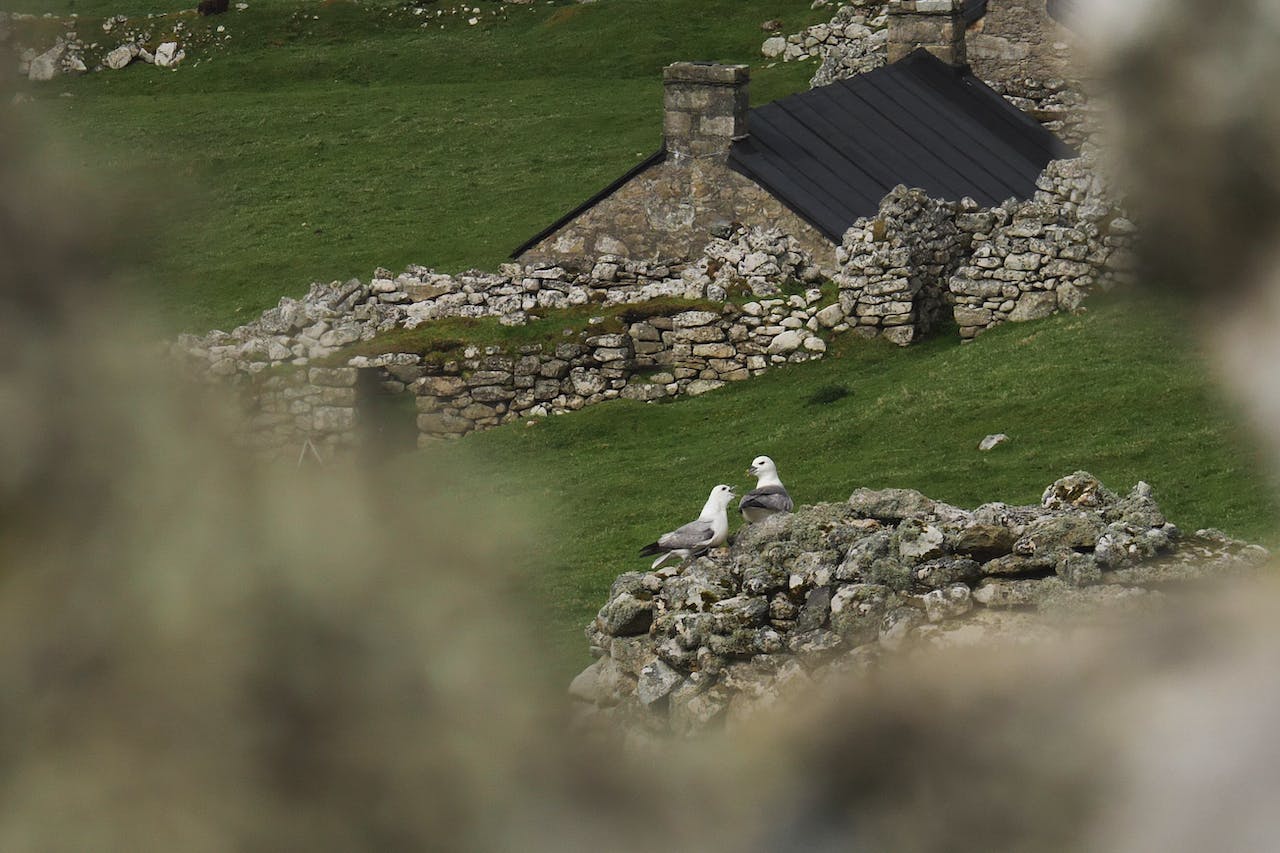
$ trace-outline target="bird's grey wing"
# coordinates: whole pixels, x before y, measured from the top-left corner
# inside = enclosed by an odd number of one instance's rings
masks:
[[[780,485],[770,485],[751,490],[741,498],[738,509],[757,508],[775,512],[790,512],[794,509],[792,500],[784,487]]]
[[[658,541],[658,545],[665,550],[673,550],[682,549],[692,550],[703,546],[714,537],[713,525],[710,521],[696,520],[663,535]]]

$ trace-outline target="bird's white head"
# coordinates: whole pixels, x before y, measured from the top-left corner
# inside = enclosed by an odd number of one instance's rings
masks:
[[[736,496],[731,486],[723,484],[719,484],[713,488],[709,497],[708,503],[718,506],[727,507],[731,501]]]
[[[777,474],[777,470],[775,464],[771,458],[767,456],[759,456],[754,459],[748,471],[752,476],[761,477],[769,477],[776,478]]]

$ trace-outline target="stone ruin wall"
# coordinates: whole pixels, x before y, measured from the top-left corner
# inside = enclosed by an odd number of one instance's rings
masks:
[[[1037,192],[1029,202],[1008,202],[997,208],[972,214],[968,226],[974,229],[972,253],[947,283],[961,337],[967,340],[998,323],[1035,320],[1060,311],[1076,311],[1090,294],[1129,282],[1132,276],[1134,224],[1127,219],[1088,158],[1052,162],[1039,179]]]
[[[285,298],[258,319],[232,331],[182,337],[170,348],[202,377],[238,386],[245,404],[247,441],[263,452],[286,456],[314,446],[322,456],[378,438],[361,412],[371,394],[414,394],[423,439],[460,435],[522,418],[560,414],[617,397],[648,401],[701,393],[758,374],[773,365],[821,358],[827,347],[822,336],[848,330],[834,295],[822,291],[823,273],[795,240],[776,231],[738,228],[725,237],[712,240],[693,264],[631,261],[611,256],[597,257],[584,273],[553,267],[507,265],[500,274],[473,272],[452,276],[413,266],[396,277],[381,269],[370,282],[316,284],[304,299]],[[325,366],[343,347],[396,330],[450,317],[490,317],[512,326],[566,307],[636,305],[622,333],[588,332],[553,345],[532,344],[518,349],[468,347],[448,355],[405,353],[351,357],[344,365]],[[654,299],[702,300],[707,310],[694,310]],[[778,295],[781,284],[803,289],[803,294]],[[760,294],[741,305],[729,295]]]
[[[596,335],[550,347],[531,345],[511,353],[495,347],[469,352],[466,357],[423,367],[424,377],[414,385],[423,440],[457,436],[520,419],[561,414],[612,399],[655,401],[678,396],[695,396],[762,373],[772,366],[821,358],[827,346],[818,333],[827,322],[833,326],[835,304],[822,307],[822,292],[814,289],[804,296],[754,301],[740,307],[727,303],[721,311],[697,310],[648,317],[629,324],[625,332]],[[376,358],[357,363],[378,363]]]
[[[1044,0],[990,0],[987,14],[965,32],[966,58],[977,76],[1019,108],[1074,147],[1080,148],[1096,131],[1096,122],[1078,66],[1073,59],[1073,33],[1045,14]],[[861,0],[840,5],[830,21],[787,36],[772,35],[761,45],[764,58],[786,61],[820,60],[810,86],[824,86],[885,65],[888,51],[887,3],[882,0]]]
[[[605,254],[637,259],[698,257],[707,241],[737,225],[777,229],[792,236],[822,267],[831,267],[834,248],[829,240],[758,185],[711,158],[660,162],[643,172],[519,256],[521,263],[580,265],[583,259]]]
[[[1164,607],[1174,593],[1211,579],[1258,572],[1269,556],[1265,550],[1206,529],[1187,535],[1165,517],[1145,482],[1120,496],[1083,471],[1050,484],[1038,505],[985,504],[972,510],[953,507],[908,489],[856,490],[847,502],[807,506],[739,529],[729,546],[690,563],[620,574],[585,633],[594,661],[569,686],[583,717],[622,725],[632,732],[690,734],[749,723],[754,715],[830,677],[855,677],[895,655],[917,650],[996,643],[1061,642],[1071,629],[1091,620],[1122,618]]]
[[[823,357],[827,336],[850,333],[909,345],[953,318],[966,341],[992,326],[1077,310],[1088,295],[1127,279],[1134,230],[1087,158],[1050,163],[1033,198],[983,210],[970,200],[948,203],[900,186],[885,196],[877,216],[859,220],[844,237],[830,291],[821,287],[827,276],[798,241],[775,230],[737,228],[705,245],[695,261],[635,261],[613,256],[597,257],[575,272],[560,266],[509,264],[497,273],[471,272],[453,276],[414,266],[397,276],[380,269],[371,281],[315,285],[304,300],[286,298],[255,321],[233,331],[181,337],[173,349],[209,377],[241,386],[253,445],[276,454],[294,453],[307,442],[330,453],[368,440],[360,411],[370,388],[415,395],[422,440],[465,434],[520,419],[559,414],[615,398],[653,401],[703,392],[758,374],[772,365]],[[402,353],[350,358],[346,365],[319,367],[346,346],[448,317],[489,317],[513,326],[567,307],[636,305],[673,297],[707,304],[636,312],[621,331],[584,332],[572,340],[514,350],[473,348],[444,357]],[[802,294],[772,298],[784,284],[805,289]],[[759,294],[742,305],[743,294]]]
[[[1036,194],[1028,201],[1010,200],[995,208],[983,209],[970,199],[950,203],[929,198],[922,190],[897,187],[883,199],[878,217],[861,219],[848,231],[838,256],[842,268],[835,277],[846,322],[860,337],[882,337],[904,346],[926,335],[948,318],[955,319],[961,338],[967,340],[998,324],[1039,319],[1060,311],[1076,311],[1090,294],[1127,282],[1131,276],[1135,226],[1124,215],[1088,157],[1051,162],[1038,181]]]
[[[279,455],[299,453],[308,439],[326,458],[334,451],[357,447],[364,438],[358,387],[363,373],[385,393],[414,395],[420,444],[520,420],[562,414],[614,399],[654,401],[680,396],[695,396],[762,373],[772,366],[821,358],[827,349],[821,334],[837,324],[838,304],[822,305],[822,292],[814,289],[802,296],[757,300],[740,307],[729,303],[720,311],[699,310],[662,312],[628,324],[626,332],[601,334],[554,345],[532,344],[513,349],[495,346],[471,348],[449,359],[403,352],[351,359],[345,367],[315,367],[266,378],[252,387],[250,439],[256,449]]]
[[[968,222],[959,212],[977,208],[976,204],[954,204],[929,198],[923,191],[897,187],[883,199],[877,218],[859,220],[846,234],[837,258],[842,260],[842,271],[834,278],[840,290],[840,305],[855,333],[862,337],[882,337],[902,346],[926,336],[951,315],[951,303],[945,284],[969,252],[973,235],[959,226]]]

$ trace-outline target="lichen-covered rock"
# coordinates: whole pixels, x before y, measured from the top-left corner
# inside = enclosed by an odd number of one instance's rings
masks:
[[[934,512],[935,502],[916,490],[893,488],[877,490],[859,488],[849,497],[849,505],[855,514],[861,517],[897,522],[909,517],[928,517]]]
[[[623,592],[614,598],[600,610],[598,617],[602,631],[612,636],[626,636],[646,633],[653,621],[653,601],[639,598],[629,592]]]
[[[915,587],[924,590],[933,590],[951,586],[957,583],[975,583],[983,573],[981,567],[974,559],[953,556],[929,560],[914,567],[911,571],[911,578]]]
[[[930,622],[939,622],[944,620],[957,618],[969,612],[973,608],[972,594],[969,586],[962,584],[954,584],[942,589],[936,589],[923,596],[923,603],[927,617]]]
[[[1080,511],[1053,513],[1037,519],[1028,525],[1013,548],[1014,553],[1026,556],[1079,548],[1093,548],[1103,530],[1103,523],[1100,516]]]
[[[685,679],[679,672],[660,660],[654,660],[641,669],[638,679],[636,695],[642,705],[649,706],[666,698]]]
[[[714,726],[742,724],[815,678],[859,676],[893,653],[990,643],[1042,642],[1056,637],[1064,627],[1096,619],[1126,618],[1164,605],[1166,588],[1256,571],[1270,556],[1263,550],[1207,529],[1185,538],[1164,517],[1149,486],[1140,483],[1122,499],[1086,472],[1076,472],[1046,488],[1041,505],[985,504],[972,511],[961,510],[909,490],[858,490],[849,503],[810,506],[741,530],[727,554],[716,554],[658,572],[626,572],[611,585],[607,603],[586,631],[592,654],[600,657],[573,681],[571,693],[620,723],[689,734]]]
[[[1057,574],[1067,583],[1073,586],[1086,586],[1100,582],[1102,575],[1096,555],[1087,553],[1068,552],[1059,559],[1056,565]]]
[[[1011,553],[1017,537],[1013,529],[1003,524],[989,523],[974,520],[965,525],[954,528],[949,540],[949,546],[954,552],[982,559],[989,559]]]
[[[888,611],[898,605],[899,599],[889,587],[873,584],[850,584],[840,588],[833,597],[830,604],[832,630],[844,639],[849,646],[857,646],[878,638],[883,618]]]
[[[1103,485],[1100,480],[1087,472],[1078,471],[1056,481],[1046,488],[1040,504],[1047,509],[1058,509],[1079,508],[1098,509],[1113,506],[1118,502],[1117,496]]]
[[[895,536],[898,554],[905,561],[929,560],[942,555],[945,551],[944,544],[945,537],[941,527],[929,524],[922,524],[912,519],[905,519],[899,526]]]

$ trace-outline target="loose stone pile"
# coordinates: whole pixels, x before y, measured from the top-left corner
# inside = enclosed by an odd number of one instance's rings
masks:
[[[49,81],[60,75],[85,73],[91,71],[118,70],[137,60],[160,67],[174,67],[185,59],[186,53],[175,39],[154,42],[150,28],[136,33],[125,34],[126,40],[109,49],[96,42],[86,42],[72,29],[58,37],[53,46],[41,52],[31,48],[23,48],[18,51],[18,71],[32,81]],[[176,33],[181,33],[183,26],[180,21],[173,28]],[[148,49],[148,44],[156,43],[154,51]],[[108,19],[104,26],[117,19]]]
[[[730,294],[746,290],[757,296],[771,296],[778,293],[781,285],[797,282],[815,284],[824,277],[823,272],[796,240],[776,229],[749,228],[737,225],[725,237],[717,237],[707,244],[703,257],[688,268],[684,276],[694,290],[700,288],[708,299],[723,300]]]
[[[821,58],[823,65],[811,85],[822,85],[885,65],[887,52],[886,5],[882,0],[859,0],[841,6],[829,22],[812,26],[789,36],[772,36],[763,43],[761,51],[766,58],[790,62]]]
[[[1008,201],[1000,207],[974,214],[970,223],[976,224],[972,254],[950,279],[948,284],[961,337],[967,339],[1000,322],[1034,320],[1059,311],[1076,311],[1091,292],[1108,289],[1129,277],[1135,228],[1110,199],[1111,195],[1089,157],[1051,162],[1038,181],[1036,194],[1027,202]]]
[[[861,672],[889,653],[907,649],[1050,638],[1061,624],[1160,607],[1168,591],[1193,580],[1254,571],[1269,558],[1265,550],[1205,529],[1187,537],[1166,519],[1145,482],[1121,497],[1083,471],[1049,485],[1039,505],[1017,507],[995,502],[967,511],[904,489],[858,490],[844,504],[820,504],[740,529],[730,548],[687,565],[619,575],[586,634],[595,660],[569,687],[585,711],[645,730],[690,734],[716,725],[740,723],[803,685],[832,674]]]

